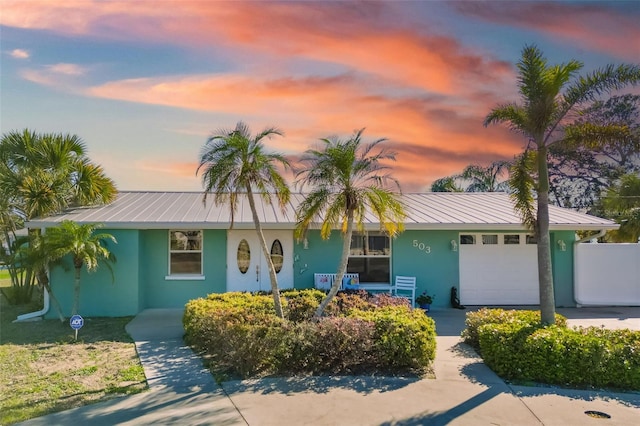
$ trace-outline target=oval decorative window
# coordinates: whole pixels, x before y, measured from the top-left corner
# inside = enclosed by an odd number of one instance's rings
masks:
[[[239,271],[244,274],[248,271],[250,264],[250,248],[248,242],[243,238],[239,243],[237,251],[237,262]]]
[[[276,273],[280,272],[283,266],[283,250],[281,242],[277,238],[272,244],[270,254],[273,265]]]

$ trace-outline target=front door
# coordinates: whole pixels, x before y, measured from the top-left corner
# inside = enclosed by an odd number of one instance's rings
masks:
[[[255,230],[229,230],[227,237],[227,291],[267,291],[271,289],[268,266],[259,242],[258,236]],[[275,267],[278,280],[278,285],[280,289],[293,287],[293,233],[289,230],[264,230],[263,233]]]

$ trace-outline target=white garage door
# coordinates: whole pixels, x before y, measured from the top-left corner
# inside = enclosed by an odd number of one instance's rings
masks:
[[[525,234],[479,234],[461,234],[459,248],[460,288],[460,302],[465,305],[534,305],[539,304],[539,289],[537,267],[537,252],[535,242],[532,237]]]

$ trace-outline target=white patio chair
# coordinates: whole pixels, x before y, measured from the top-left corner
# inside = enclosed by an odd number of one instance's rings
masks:
[[[410,300],[410,303],[412,307],[415,305],[416,279],[416,277],[400,276],[396,276],[395,281],[393,288],[393,295],[399,297],[404,297]]]
[[[352,289],[357,289],[359,286],[359,273],[345,273],[343,276],[343,280],[341,284],[341,289],[345,289],[345,281],[349,282],[349,288]]]
[[[330,290],[331,287],[335,278],[335,274],[323,273],[314,273],[314,288],[321,290]]]

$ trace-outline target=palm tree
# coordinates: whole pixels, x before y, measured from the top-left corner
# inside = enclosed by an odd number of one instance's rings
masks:
[[[620,242],[635,242],[639,241],[640,235],[640,176],[633,174],[626,174],[621,178],[619,183],[610,188],[602,201],[607,215],[621,224],[620,228],[616,231],[612,232],[612,240]]]
[[[262,140],[277,135],[281,136],[282,132],[275,128],[266,128],[253,137],[246,123],[238,122],[234,130],[220,130],[209,138],[201,152],[199,165],[196,174],[203,169],[202,180],[204,188],[204,202],[208,193],[214,193],[214,200],[217,205],[228,203],[231,208],[231,227],[233,227],[234,217],[240,195],[246,193],[258,237],[268,266],[272,292],[276,313],[280,318],[284,318],[276,273],[257,213],[253,194],[256,190],[266,203],[271,204],[273,195],[283,210],[290,198],[290,189],[278,170],[277,165],[282,166],[285,170],[289,168],[289,164],[285,157],[278,153],[267,153]]]
[[[315,312],[315,316],[319,317],[338,290],[347,266],[354,224],[360,232],[364,229],[363,222],[366,214],[371,211],[379,220],[381,229],[392,237],[404,229],[403,222],[405,215],[404,208],[396,193],[387,187],[390,182],[400,189],[399,184],[388,172],[389,167],[381,163],[387,160],[395,160],[395,153],[377,147],[386,139],[379,139],[367,145],[362,145],[362,128],[346,141],[335,138],[321,140],[324,145],[322,150],[307,150],[303,155],[300,162],[302,167],[296,174],[297,181],[302,187],[309,186],[311,190],[299,207],[297,213],[296,237],[299,239],[303,237],[312,223],[317,220],[322,222],[321,235],[322,239],[328,239],[332,230],[339,228],[343,235],[343,248],[335,280],[329,292]]]
[[[88,158],[84,142],[77,135],[61,134],[37,134],[26,129],[22,132],[10,132],[4,135],[0,144],[0,158],[6,167],[0,181],[0,190],[5,191],[16,200],[20,211],[26,220],[37,217],[60,212],[70,206],[105,204],[113,201],[117,193],[114,182],[105,175],[103,169]]]
[[[526,225],[533,229],[537,236],[538,271],[539,277],[541,319],[543,323],[551,324],[555,323],[555,303],[550,252],[548,146],[555,141],[556,132],[567,115],[585,102],[594,101],[600,94],[621,88],[628,84],[637,84],[640,79],[640,67],[635,65],[606,66],[583,77],[578,77],[577,73],[584,65],[575,59],[560,65],[549,65],[539,49],[535,46],[525,46],[522,52],[522,59],[517,63],[518,75],[518,86],[522,103],[510,103],[498,106],[491,111],[484,120],[484,126],[497,123],[508,123],[511,129],[524,135],[529,140],[525,153],[515,167],[522,171],[527,164],[531,164],[531,150],[535,161],[535,171],[517,174],[524,179],[514,187],[513,197]],[[537,207],[535,209],[531,189],[537,193]],[[532,173],[536,174],[537,182],[531,180]],[[511,183],[515,183],[512,176]]]
[[[456,180],[459,177],[456,175],[452,176],[449,176],[437,179],[432,183],[431,188],[431,192],[463,192],[463,189],[459,187]]]
[[[57,227],[48,228],[44,239],[46,248],[50,255],[51,259],[60,259],[67,255],[71,255],[75,271],[74,282],[74,299],[72,315],[78,314],[80,297],[81,269],[84,265],[89,273],[96,270],[99,264],[104,264],[112,272],[111,263],[115,262],[115,258],[105,245],[107,240],[117,243],[116,239],[111,234],[105,233],[96,234],[95,230],[101,227],[100,225],[88,224],[78,224],[72,221],[65,220]]]
[[[78,136],[65,134],[40,134],[26,129],[20,132],[13,131],[3,134],[0,144],[0,199],[11,208],[10,214],[18,218],[21,222],[59,212],[70,206],[110,203],[116,197],[116,189],[112,180],[107,177],[101,167],[91,162],[87,156],[85,145]],[[55,301],[47,280],[42,281],[46,276],[44,270],[30,270],[36,267],[43,269],[48,261],[47,254],[40,250],[32,250],[30,254],[30,269],[23,277],[27,285],[32,285],[36,276]],[[31,246],[42,246],[38,240],[41,236],[39,230],[33,230],[29,232]],[[4,228],[9,222],[3,220],[0,224]],[[34,257],[39,254],[46,256],[39,260]]]
[[[498,181],[501,175],[510,167],[510,162],[500,160],[492,162],[489,166],[485,167],[473,164],[466,167],[460,175],[461,178],[470,182],[464,191],[469,192],[498,192],[506,190],[506,183]]]

